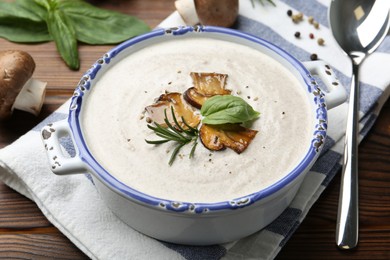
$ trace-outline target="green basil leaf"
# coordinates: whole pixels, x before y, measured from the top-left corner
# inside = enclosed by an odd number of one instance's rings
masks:
[[[56,44],[57,49],[65,62],[71,69],[75,70],[79,70],[79,61],[76,35],[74,29],[72,25],[69,21],[67,16],[60,10],[55,7],[51,6],[48,13],[47,22],[48,29]]]
[[[0,18],[4,19],[7,18],[11,19],[20,18],[33,21],[36,22],[43,22],[44,20],[38,15],[32,11],[25,7],[21,6],[14,2],[0,2]],[[36,4],[34,2],[30,1],[31,3]]]
[[[31,43],[51,41],[52,39],[48,31],[46,23],[33,22],[29,20],[24,19],[20,19],[12,21],[9,19],[4,20],[0,18],[0,37],[1,37],[13,42],[24,43]]]
[[[42,10],[34,1],[28,0],[18,0],[15,2],[0,2],[0,37],[4,38],[10,41],[17,42],[32,43],[49,41],[52,39],[48,31],[44,18],[35,12],[35,8]]]
[[[76,36],[79,41],[90,44],[113,44],[121,42],[135,36],[149,31],[150,29],[144,22],[134,17],[120,13],[98,8],[85,2],[77,0],[70,1],[63,1],[59,2],[59,7],[71,20],[76,32]]]
[[[40,21],[44,21],[47,13],[47,9],[46,11],[42,6],[38,5],[35,1],[31,0],[16,0],[15,2],[17,5],[30,11],[40,18]]]
[[[216,125],[230,123],[242,123],[250,121],[255,119],[259,117],[260,113],[256,111],[245,101],[241,98],[236,96],[228,95],[218,95],[212,97],[205,102],[202,106],[200,111],[203,117],[202,122],[206,124]]]
[[[48,12],[49,11],[56,8],[57,2],[54,0],[34,0],[35,3],[40,6],[45,8]]]

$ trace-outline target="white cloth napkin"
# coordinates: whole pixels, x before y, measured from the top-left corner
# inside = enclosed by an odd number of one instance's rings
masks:
[[[92,259],[247,259],[271,259],[275,257],[305,217],[310,208],[330,182],[335,174],[339,171],[346,117],[347,103],[329,111],[329,136],[321,156],[309,173],[292,204],[270,225],[253,235],[230,244],[200,247],[177,245],[158,241],[140,234],[119,220],[104,204],[87,175],[56,176],[50,170],[39,131],[45,124],[67,118],[68,102],[37,126],[12,144],[0,150],[0,180],[35,202],[49,220],[78,247]],[[274,1],[277,7],[254,0],[255,7],[249,0],[240,0],[240,14],[235,28],[261,37],[280,46],[302,61],[310,60],[310,54],[314,53],[333,66],[340,81],[349,88],[351,72],[351,65],[349,60],[337,46],[328,27],[327,16],[327,6],[329,1],[322,0],[306,2],[300,1]],[[379,112],[390,93],[390,75],[386,65],[390,64],[390,40],[388,37],[376,52],[365,61],[361,69],[360,138],[364,137],[374,122]],[[183,25],[180,16],[175,12],[162,23],[159,27],[169,27]],[[304,12],[305,20],[297,24],[293,23],[286,13],[289,8],[295,13]],[[315,29],[307,20],[307,16],[313,16],[320,24],[320,29]],[[315,39],[310,39],[309,33],[313,33],[316,39],[322,37],[325,41],[325,46],[319,46]],[[66,140],[62,143],[69,153],[73,153]],[[294,35],[297,30],[302,34],[298,40]]]

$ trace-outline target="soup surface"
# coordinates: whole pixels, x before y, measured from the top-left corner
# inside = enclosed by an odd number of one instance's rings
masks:
[[[291,72],[278,62],[256,50],[236,43],[206,38],[185,38],[154,44],[125,57],[105,72],[92,88],[83,105],[82,123],[83,133],[88,147],[95,158],[108,172],[127,185],[144,193],[157,197],[176,201],[197,202],[213,202],[224,201],[244,196],[260,190],[281,179],[299,163],[308,150],[313,131],[311,127],[313,118],[305,90]],[[185,146],[170,167],[168,163],[172,151],[175,144],[171,142],[159,145],[146,144],[145,139],[153,140],[160,139],[147,127],[145,107],[152,104],[157,97],[166,92],[183,92],[194,85],[190,76],[190,72],[212,72],[228,74],[226,88],[232,90],[232,94],[242,97],[257,111],[261,114],[251,127],[259,132],[245,151],[239,155],[230,149],[213,152],[207,149],[199,142],[193,158],[188,158],[192,145]]]

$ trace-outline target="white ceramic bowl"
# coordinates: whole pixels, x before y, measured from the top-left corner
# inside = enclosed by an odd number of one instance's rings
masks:
[[[43,141],[46,147],[54,147],[47,150],[52,172],[61,175],[65,174],[90,173],[98,191],[106,203],[117,216],[133,228],[151,237],[170,242],[195,245],[204,245],[228,242],[244,237],[261,229],[278,217],[291,202],[300,186],[306,174],[317,158],[323,146],[326,137],[327,121],[327,109],[336,106],[345,100],[346,96],[344,88],[340,86],[329,66],[320,61],[303,64],[278,47],[262,39],[234,30],[215,27],[182,27],[167,29],[159,29],[132,39],[114,48],[97,61],[87,73],[82,77],[71,102],[68,119],[46,127],[42,131]],[[126,185],[107,172],[97,161],[88,149],[83,134],[87,129],[82,129],[80,119],[85,102],[88,102],[88,94],[101,74],[122,58],[150,45],[175,38],[186,38],[188,37],[208,37],[237,43],[249,46],[275,59],[293,73],[301,83],[307,94],[313,113],[313,124],[306,126],[313,129],[312,141],[307,153],[298,165],[282,179],[259,191],[242,197],[216,203],[191,203],[183,201],[175,201],[154,197],[136,190]],[[71,158],[64,155],[60,146],[59,138],[65,135],[71,136],[76,150],[76,156]],[[328,88],[328,93],[324,94],[310,73],[319,75]]]

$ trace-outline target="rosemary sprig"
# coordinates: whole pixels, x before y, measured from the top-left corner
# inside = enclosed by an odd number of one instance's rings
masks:
[[[167,129],[154,121],[154,126],[150,124],[146,125],[149,129],[153,130],[156,135],[163,139],[157,140],[144,140],[149,144],[153,144],[157,145],[171,141],[174,141],[178,143],[174,149],[172,153],[169,161],[169,165],[172,165],[181,148],[186,145],[192,142],[193,144],[189,155],[189,159],[193,157],[198,142],[197,141],[199,134],[197,127],[191,127],[184,119],[184,117],[181,117],[182,122],[188,129],[183,128],[179,123],[175,115],[173,106],[171,106],[171,110],[172,116],[175,126],[174,127],[168,119],[166,109],[164,111],[164,121],[167,126]]]

